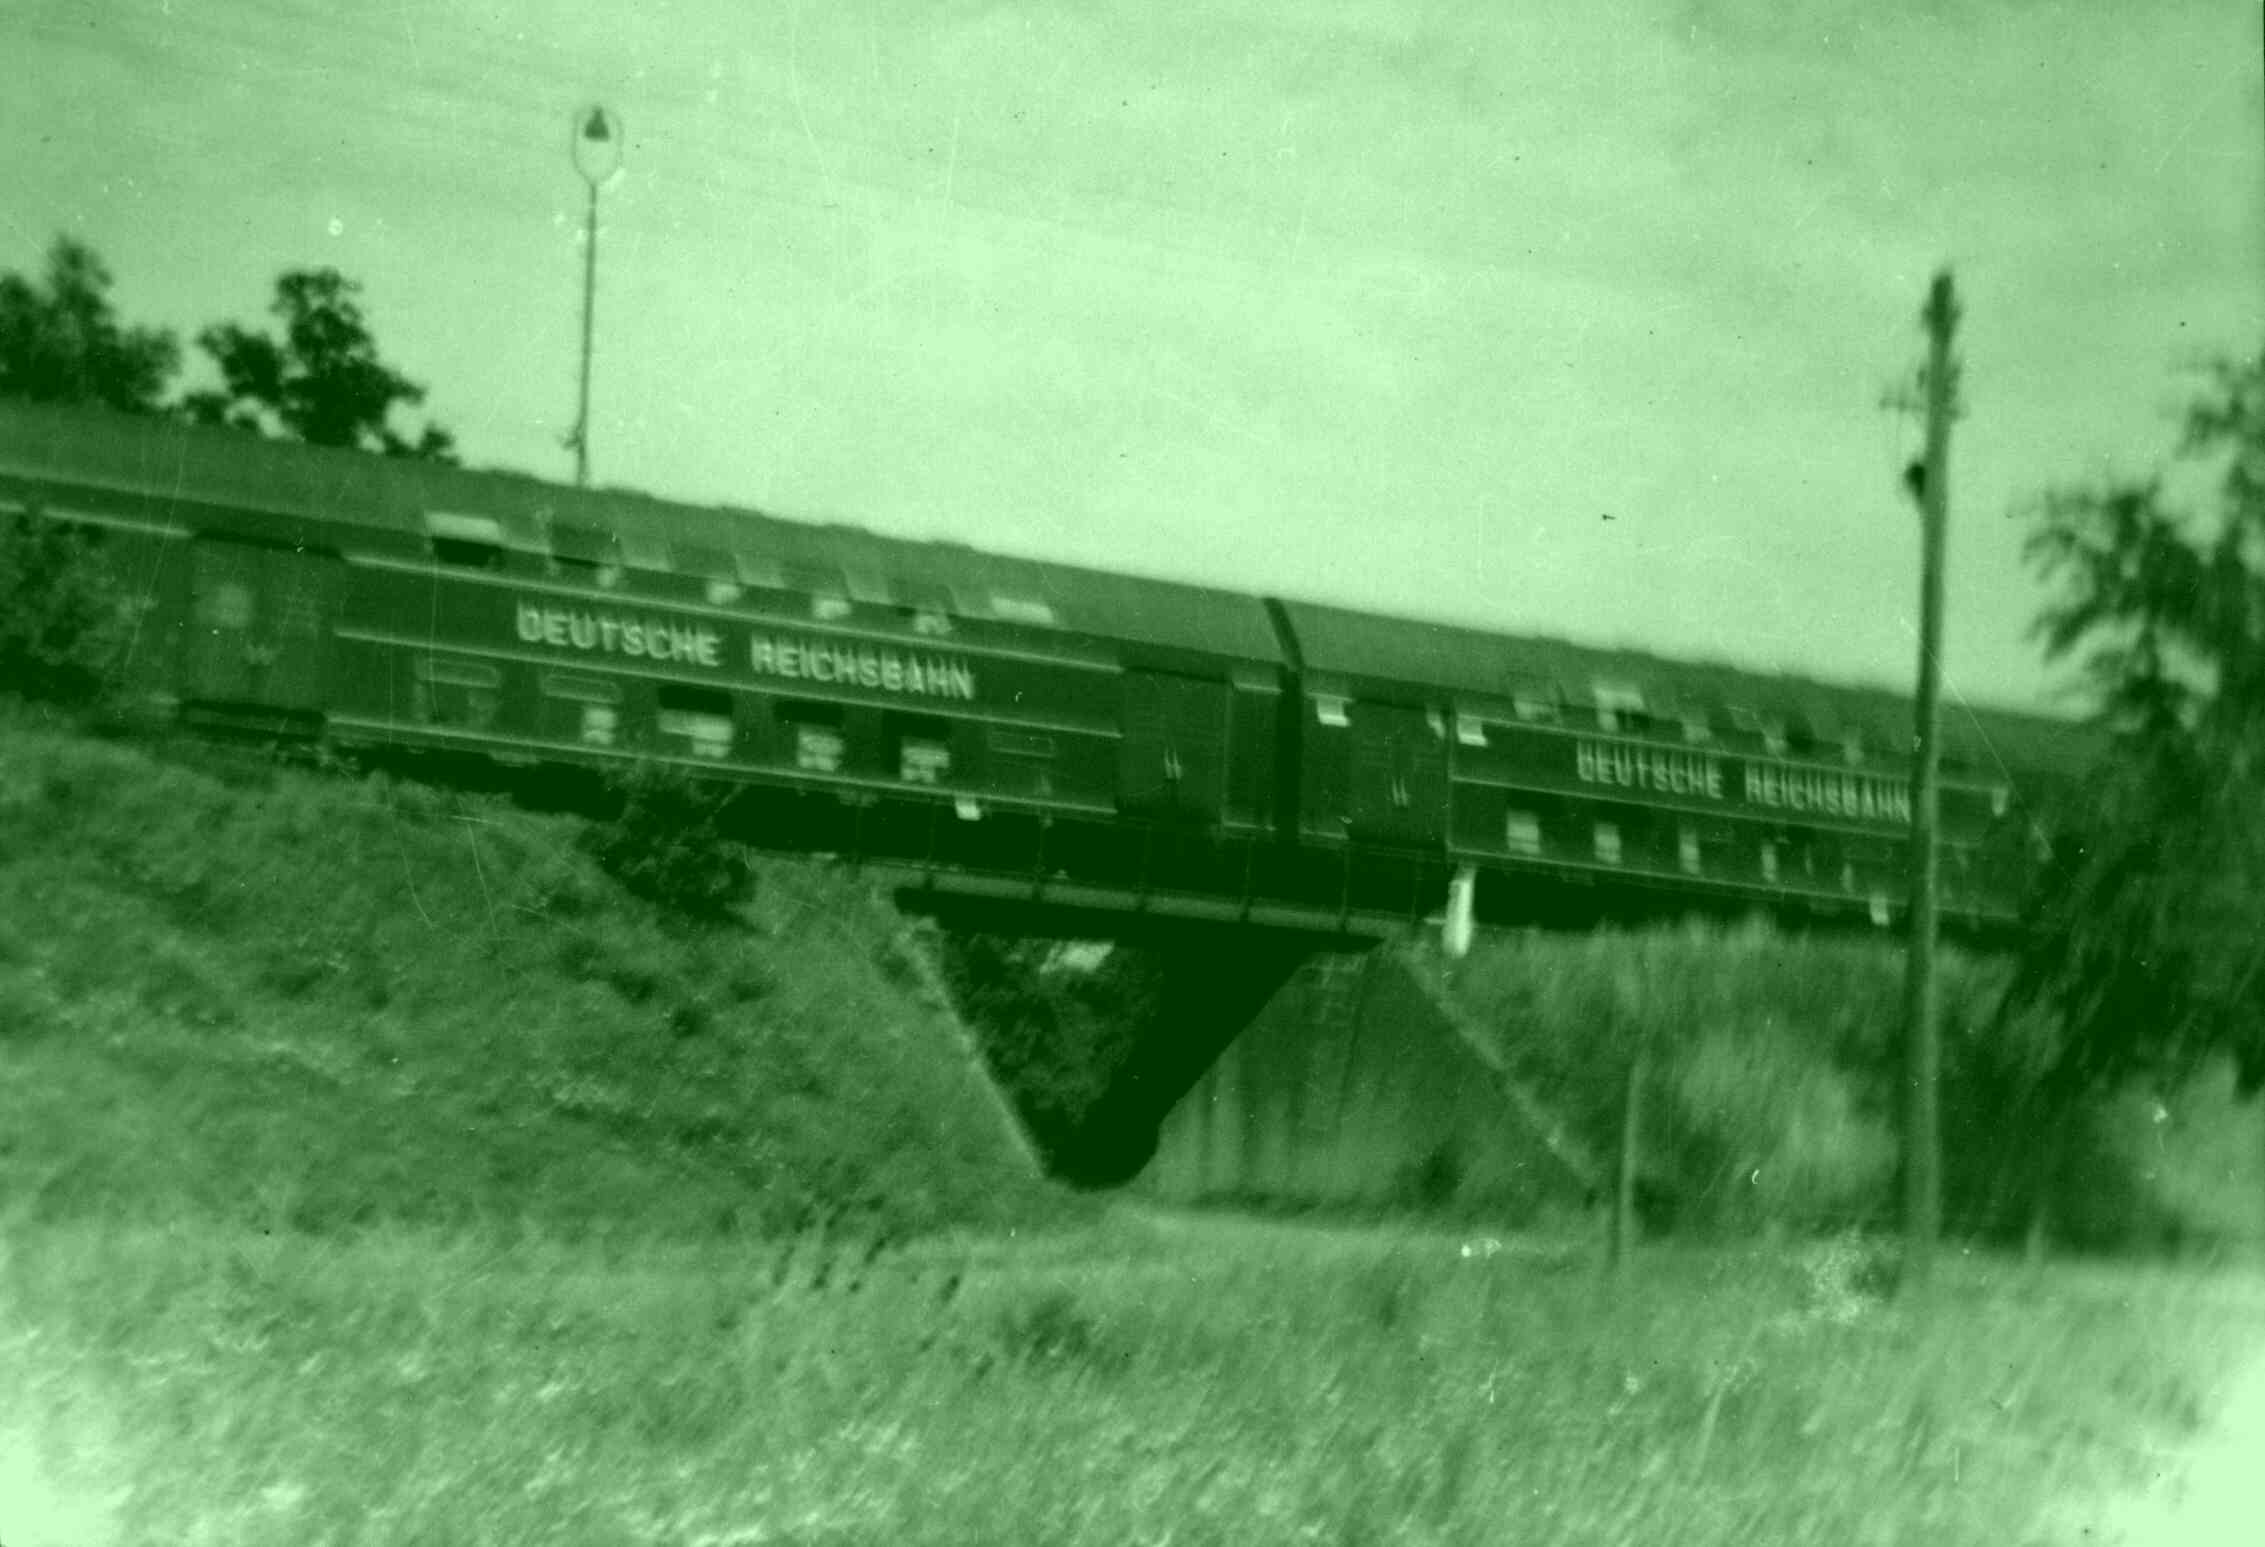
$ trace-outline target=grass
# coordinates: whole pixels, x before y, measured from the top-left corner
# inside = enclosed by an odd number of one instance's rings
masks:
[[[2077,1539],[2082,1502],[2144,1480],[2205,1423],[2234,1347],[2232,1319],[2265,1310],[2258,1287],[2129,1268],[2031,1271],[1997,1260],[1953,1258],[1929,1302],[1888,1306],[1863,1292],[1863,1250],[1846,1244],[1789,1253],[1657,1252],[1626,1282],[1602,1285],[1590,1257],[1412,1234],[1120,1219],[1032,1240],[931,1241],[874,1255],[868,1242],[678,1243],[635,1250],[400,1227],[335,1237],[67,1224],[16,1232],[0,1276],[0,1363],[20,1476],[38,1479],[0,1540],[35,1543],[33,1504],[102,1543],[720,1543],[801,1542],[2017,1543]]]
[[[1633,1049],[1647,1040],[1654,1050],[1645,1193],[1656,1225],[1731,1237],[1891,1224],[1895,1216],[1904,959],[1901,941],[1883,937],[1809,938],[1756,927],[1489,938],[1452,971],[1452,993],[1513,1072],[1543,1094],[1591,1154],[1616,1148],[1624,1073]],[[2233,1100],[2229,1068],[2213,1067],[2180,1087],[2106,1092],[2073,1118],[2053,1118],[2058,1162],[2042,1193],[2059,1243],[2085,1250],[2253,1252],[2265,1245],[2265,1132],[2256,1106]],[[2032,1026],[1993,1026],[2005,963],[1946,950],[1940,970],[1946,1207],[1955,1227],[1978,1238],[2017,1239],[2033,1219],[2041,1119],[2021,1120],[2020,1098],[2041,1056]]]
[[[341,780],[190,746],[174,757],[76,737],[14,709],[0,725],[0,1202],[24,1219],[205,1220],[322,1233],[412,1222],[560,1236],[620,1232],[665,1238],[783,1229],[846,1210],[909,1232],[1063,1206],[1030,1172],[948,1009],[925,984],[895,913],[820,864],[764,863],[744,918],[716,924],[676,918],[625,894],[580,852],[573,822],[388,779]]]
[[[2036,1543],[2083,1540],[2084,1502],[2146,1478],[2204,1424],[2265,1291],[2227,1277],[1952,1255],[1930,1296],[1889,1304],[1871,1292],[1877,1256],[1854,1236],[1791,1249],[1650,1247],[1624,1279],[1603,1279],[1589,1247],[1076,1206],[1031,1177],[895,915],[825,866],[764,862],[744,916],[718,925],[676,919],[624,894],[585,858],[570,822],[399,782],[319,777],[233,754],[98,743],[0,705],[0,1539],[9,1547],[312,1544],[1201,1543]],[[1598,983],[1631,982],[1719,1030],[1746,1001],[1699,998],[1690,962],[1633,978],[1621,965],[1527,979],[1568,1047],[1590,1023]],[[1771,1085],[1808,1126],[1782,1144],[1838,1165],[1834,1124],[1870,1121],[1806,1065]],[[1719,1046],[1677,1076],[1702,1112],[1752,1088]],[[1811,1010],[1864,1040],[1813,973]]]

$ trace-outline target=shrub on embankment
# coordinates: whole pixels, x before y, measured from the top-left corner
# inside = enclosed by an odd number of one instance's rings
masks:
[[[636,898],[584,853],[581,822],[403,781],[315,774],[243,752],[183,744],[168,750],[86,739],[35,710],[0,700],[0,1208],[39,1217],[215,1218],[323,1230],[385,1220],[580,1233],[696,1234],[787,1226],[848,1212],[881,1229],[914,1230],[1059,1206],[1030,1175],[945,1008],[926,992],[892,909],[819,865],[764,861],[755,867],[753,900],[726,919],[695,918]]]
[[[1615,1153],[1630,1055],[1648,1039],[1652,1050],[1639,1200],[1649,1226],[1691,1234],[1893,1226],[1900,1129],[1904,959],[1898,940],[1797,935],[1759,927],[1499,937],[1482,943],[1456,973],[1454,992],[1515,1073],[1532,1084],[1595,1155]],[[1954,1232],[2006,1240],[2040,1227],[2061,1244],[2092,1248],[2196,1245],[2265,1235],[2265,1114],[2234,1102],[2229,1083],[2213,1075],[2176,1091],[2114,1091],[2056,1119],[2037,1114],[2025,1100],[2039,1061],[2035,1027],[1995,1024],[2005,966],[1991,959],[1946,950],[1940,965],[1945,1211]],[[2057,1174],[2038,1175],[2042,1124],[2060,1122]]]

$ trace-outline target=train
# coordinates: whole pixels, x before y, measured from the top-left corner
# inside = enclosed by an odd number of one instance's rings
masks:
[[[1482,920],[1601,919],[1659,911],[1758,910],[1802,918],[1891,924],[1907,893],[1912,710],[1900,694],[1041,561],[607,488],[289,443],[162,418],[21,403],[0,405],[0,513],[64,523],[86,535],[132,604],[121,683],[135,702],[186,723],[316,741],[344,749],[595,775],[643,764],[729,785],[751,840],[842,854],[933,890],[1126,911],[1311,926],[1435,918],[1454,894]],[[1949,704],[1944,710],[1941,795],[1942,917],[1951,930],[2012,928],[2038,856],[2044,802],[2082,775],[2084,731],[2048,716]]]

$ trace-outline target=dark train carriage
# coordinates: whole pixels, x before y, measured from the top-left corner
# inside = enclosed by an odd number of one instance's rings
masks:
[[[1910,706],[1891,695],[1322,608],[1286,603],[1305,667],[1303,832],[1311,842],[1392,841],[1438,847],[1448,861],[1504,876],[1540,872],[1608,885],[1624,883],[1865,913],[1885,924],[1908,892]],[[1945,913],[1970,922],[2011,916],[2029,829],[2014,796],[2022,759],[2069,756],[2048,722],[1947,710],[1941,803]]]
[[[752,783],[830,794],[855,817],[813,807],[792,814],[801,839],[937,851],[939,817],[987,829],[941,840],[954,863],[988,862],[1019,846],[1018,866],[1197,867],[1216,884],[1221,850],[1274,833],[1281,660],[1263,605],[1253,599],[819,526],[410,462],[289,446],[167,423],[10,407],[0,410],[0,496],[100,530],[120,572],[146,604],[133,662],[137,687],[198,717],[328,734],[341,742],[470,751],[517,761],[611,762],[652,757]],[[1046,855],[1034,850],[1050,828],[1084,822],[1091,830]]]
[[[30,507],[94,531],[137,604],[128,685],[187,716],[379,746],[455,750],[519,763],[607,765],[654,758],[777,792],[760,806],[770,838],[1000,876],[1027,896],[1066,876],[1156,898],[1269,899],[1297,910],[1413,916],[1436,908],[1454,869],[1477,868],[1498,900],[1535,875],[1887,915],[1904,893],[1910,708],[1899,697],[1243,596],[759,516],[84,412],[0,405],[0,506]],[[2077,761],[2079,734],[2055,721],[1948,708],[1943,793],[1946,915],[1954,921],[2004,918],[2030,854],[2030,826],[2016,792]]]

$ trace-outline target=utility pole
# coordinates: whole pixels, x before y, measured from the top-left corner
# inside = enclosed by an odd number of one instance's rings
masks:
[[[573,163],[588,189],[584,238],[585,258],[581,321],[581,348],[577,415],[566,442],[575,455],[575,485],[586,486],[588,475],[589,402],[593,333],[599,191],[619,171],[622,155],[619,121],[602,107],[593,106],[574,115],[575,130],[571,144]]]
[[[1638,1238],[1637,1195],[1643,1148],[1643,1095],[1648,1080],[1651,1053],[1650,1032],[1646,1028],[1633,1051],[1625,1075],[1619,1154],[1614,1179],[1614,1193],[1608,1241],[1607,1265],[1615,1274],[1625,1269]]]
[[[1948,269],[1935,275],[1922,316],[1929,343],[1924,378],[1926,420],[1924,457],[1908,476],[1922,519],[1922,580],[1914,761],[1911,777],[1912,841],[1904,1071],[1906,1096],[1903,1167],[1904,1281],[1915,1288],[1928,1280],[1941,1225],[1939,1101],[1940,1055],[1934,956],[1938,926],[1938,857],[1940,688],[1949,428],[1956,409],[1957,369],[1951,341],[1959,313]]]

